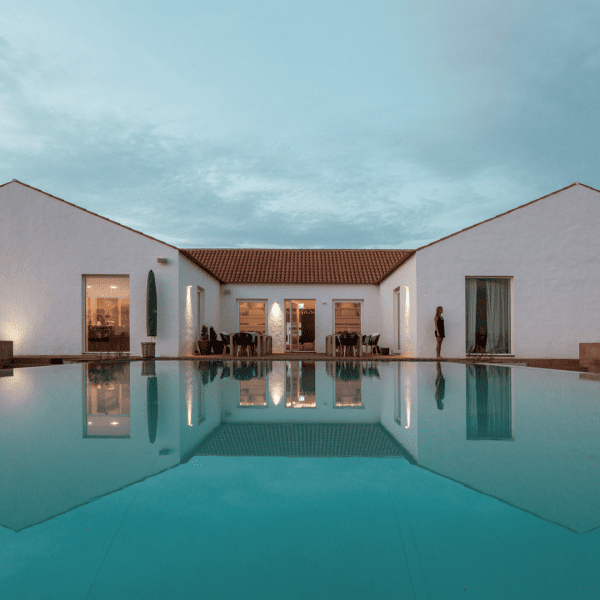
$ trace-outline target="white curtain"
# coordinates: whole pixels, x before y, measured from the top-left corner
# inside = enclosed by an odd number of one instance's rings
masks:
[[[473,352],[475,344],[476,322],[476,310],[477,288],[477,279],[473,278],[467,278],[466,281],[466,353]]]
[[[487,343],[486,350],[495,353],[508,353],[510,345],[509,298],[509,281],[506,279],[485,279],[487,307],[486,323],[487,331]]]

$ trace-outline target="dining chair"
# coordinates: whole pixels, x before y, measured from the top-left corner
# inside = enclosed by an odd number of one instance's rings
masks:
[[[369,349],[369,344],[371,336],[369,335],[362,335],[362,346],[366,347],[365,348],[365,353],[367,350],[368,347]]]
[[[371,347],[371,353],[376,352],[374,353],[380,354],[378,344],[380,335],[378,332],[377,334],[373,334],[369,337],[371,337],[369,344]]]
[[[344,356],[346,356],[346,351],[348,348],[352,348],[353,356],[355,355],[354,350],[358,347],[359,338],[358,334],[347,333],[340,336],[340,343],[343,347],[344,351]]]

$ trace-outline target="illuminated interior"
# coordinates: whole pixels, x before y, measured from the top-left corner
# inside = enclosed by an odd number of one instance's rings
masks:
[[[85,352],[112,351],[130,352],[130,321],[129,276],[89,276],[84,278],[85,286],[85,320],[86,324],[85,347]]]
[[[313,298],[312,300],[288,300],[285,302],[286,310],[286,350],[291,351],[315,351],[315,307],[316,303]]]
[[[361,302],[335,302],[335,334],[346,333],[361,333]]]
[[[262,302],[240,301],[239,304],[239,332],[251,332],[263,334],[266,334],[266,304],[263,300]]]

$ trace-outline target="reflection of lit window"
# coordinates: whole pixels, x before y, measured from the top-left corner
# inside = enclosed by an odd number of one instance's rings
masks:
[[[240,381],[240,406],[267,406],[267,397],[266,399],[267,384],[266,375],[261,378],[256,378],[246,381]]]
[[[315,371],[315,361],[289,361],[286,365],[286,407],[290,408],[316,408]]]
[[[86,425],[84,429],[84,437],[130,437],[130,364],[126,362],[108,364],[86,364],[86,393],[84,399],[86,406]]]
[[[336,361],[335,386],[335,400],[334,407],[363,407],[361,393],[361,384],[362,368],[361,363],[353,361]]]

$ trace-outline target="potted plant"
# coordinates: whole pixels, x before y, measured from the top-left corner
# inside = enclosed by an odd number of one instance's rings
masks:
[[[158,322],[157,315],[157,299],[156,284],[154,274],[152,270],[150,270],[148,275],[147,284],[147,296],[146,300],[147,314],[147,336],[152,338],[157,336],[157,326]],[[142,358],[155,358],[155,341],[150,342],[142,342]]]
[[[202,326],[200,341],[199,339],[198,344],[200,351],[200,353],[204,355],[209,353],[210,346],[210,342],[208,332],[208,327],[205,325]]]

